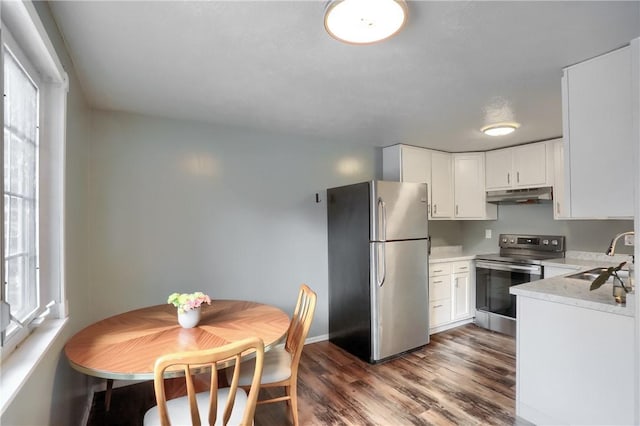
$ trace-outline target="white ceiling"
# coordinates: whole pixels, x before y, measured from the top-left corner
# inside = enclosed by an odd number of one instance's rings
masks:
[[[376,45],[356,46],[340,43],[326,35],[323,25],[324,1],[56,1],[49,4],[63,34],[88,101],[95,108],[211,122],[331,140],[385,146],[400,142],[452,151],[482,150],[557,137],[562,134],[560,81],[563,67],[620,47],[640,35],[640,1],[613,2],[609,1],[509,1],[409,1],[409,23],[396,37]],[[514,119],[523,125],[515,134],[500,138],[485,137],[478,131],[485,123]]]

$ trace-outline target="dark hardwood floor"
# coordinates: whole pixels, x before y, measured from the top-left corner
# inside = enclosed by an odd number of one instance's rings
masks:
[[[431,343],[422,349],[381,364],[371,365],[362,361],[328,342],[320,342],[305,346],[300,366],[298,389],[300,424],[305,425],[500,425],[513,425],[515,421],[515,339],[485,330],[470,324],[431,336]],[[141,425],[144,412],[154,404],[152,384],[148,382],[121,388],[114,389],[111,411],[105,414],[103,403],[104,393],[96,394],[88,425]],[[255,417],[255,426],[291,424],[285,403],[258,405]]]

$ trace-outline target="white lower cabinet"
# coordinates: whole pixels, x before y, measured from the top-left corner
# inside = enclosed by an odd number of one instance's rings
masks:
[[[470,300],[471,292],[470,273],[469,271],[462,273],[454,273],[453,277],[453,281],[454,303],[452,317],[453,320],[465,319],[469,317],[471,312],[471,298]]]
[[[451,298],[430,302],[430,331],[432,332],[433,329],[443,325],[448,324],[451,320]]]
[[[429,315],[430,321],[429,325],[431,334],[451,328],[472,321],[474,313],[472,308],[474,295],[474,283],[472,271],[473,265],[472,261],[467,260],[463,261],[440,262],[429,264]]]
[[[626,316],[558,302],[518,296],[517,301],[516,382],[516,414],[525,424],[556,425],[626,425],[637,424],[634,419],[637,400],[634,396],[634,316]]]

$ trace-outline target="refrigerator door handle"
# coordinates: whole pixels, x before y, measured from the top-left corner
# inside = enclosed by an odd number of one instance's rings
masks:
[[[386,276],[386,254],[385,250],[386,232],[386,205],[382,197],[378,197],[378,208],[380,212],[381,224],[381,233],[380,237],[382,242],[377,248],[378,260],[378,271],[376,277],[378,286],[381,287],[384,283]]]
[[[378,287],[382,287],[385,281],[386,277],[386,254],[385,243],[376,243],[377,266],[376,279]]]
[[[386,241],[386,204],[382,198],[383,197],[379,197],[378,200],[378,209],[380,214],[379,216],[381,219],[381,227],[380,240],[382,241]]]

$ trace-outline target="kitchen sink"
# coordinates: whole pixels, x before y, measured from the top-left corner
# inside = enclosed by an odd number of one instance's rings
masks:
[[[567,276],[567,278],[571,278],[589,281],[593,282],[600,274],[608,269],[607,267],[599,267],[590,270],[584,271],[574,274]],[[621,279],[628,277],[628,270],[621,270],[616,272]],[[612,281],[613,277],[612,275],[607,281]]]

